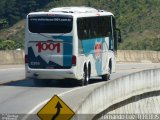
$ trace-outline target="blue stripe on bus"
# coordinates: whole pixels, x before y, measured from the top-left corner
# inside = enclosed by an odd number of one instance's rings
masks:
[[[64,38],[61,38],[65,41],[63,42],[67,42],[63,44],[63,56],[64,54],[63,59],[63,65],[66,66],[71,66],[72,65],[72,61],[73,47],[73,37],[71,36],[67,36],[69,37],[64,36]]]
[[[71,36],[52,36],[53,39],[57,39],[58,40],[59,39],[65,41],[63,42],[67,42],[72,43],[73,39],[73,37]]]
[[[53,39],[62,40],[63,44],[63,66],[71,66],[72,65],[72,61],[73,47],[73,37],[71,36],[52,36]]]
[[[44,69],[48,67],[49,67],[53,66],[52,67],[56,66],[57,68],[62,69],[62,66],[59,65],[55,63],[50,61],[49,63],[46,63],[41,56],[37,55],[39,56],[36,57],[33,51],[32,47],[29,47],[28,49],[29,57],[28,55],[29,59],[28,57],[29,65],[29,67],[32,68],[40,68]],[[31,62],[38,62],[41,64],[39,65],[32,65]]]

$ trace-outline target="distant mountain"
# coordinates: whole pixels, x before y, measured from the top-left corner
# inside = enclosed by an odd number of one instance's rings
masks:
[[[78,0],[80,1],[74,0],[29,0],[25,1],[19,0],[12,0],[13,5],[9,2],[5,2],[8,0],[0,0],[0,30],[1,28],[0,34],[0,49],[14,49],[18,47],[23,48],[24,30],[24,20],[19,22],[18,21],[25,18],[26,14],[27,14],[31,11],[47,10],[53,8],[53,7],[66,6],[89,6],[94,7],[98,9],[103,9],[108,11],[113,12],[117,20],[117,26],[121,29],[122,33],[123,42],[119,44],[119,49],[144,50],[156,50],[160,51],[160,0]],[[12,46],[12,47],[5,45],[9,42]]]

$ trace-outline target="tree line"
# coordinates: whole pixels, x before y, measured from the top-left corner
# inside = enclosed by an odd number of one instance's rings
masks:
[[[18,21],[24,18],[25,18],[26,15],[31,11],[35,11],[39,9],[44,7],[44,6],[50,2],[50,0],[0,0],[0,29],[7,27],[9,27],[16,23]]]

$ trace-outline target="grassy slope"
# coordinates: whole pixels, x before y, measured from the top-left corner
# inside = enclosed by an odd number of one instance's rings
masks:
[[[119,18],[119,23],[121,24],[120,26],[123,31],[124,41],[120,46],[119,48],[122,49],[135,49],[156,50],[160,50],[160,48],[158,45],[158,44],[160,45],[160,23],[159,25],[160,19],[160,13],[159,15],[160,9],[160,1],[158,0],[141,0],[138,2],[137,0],[135,4],[134,2],[135,7],[132,6],[122,7],[124,11],[124,8],[125,7],[126,9],[127,12],[123,12],[126,14],[123,14],[122,9],[121,11],[121,15]]]
[[[52,7],[63,6],[72,6],[85,5],[89,4],[94,7],[96,8],[100,8],[105,9],[114,13],[117,18],[117,24],[120,29],[121,29],[123,38],[123,43],[119,44],[119,49],[137,49],[156,50],[160,50],[160,13],[159,15],[160,9],[160,0],[79,0],[81,1],[73,0],[64,0],[66,1],[61,0],[57,0],[49,3],[45,8],[46,10],[52,8]],[[24,35],[24,20],[17,23],[17,24],[10,28],[6,30],[4,30],[0,32],[0,40],[8,39],[12,39],[18,41],[20,41],[20,43],[23,43]]]
[[[22,48],[23,50],[24,46],[24,32],[25,24],[25,20],[22,20],[16,23],[16,24],[11,27],[7,29],[4,29],[0,31],[0,42],[2,42],[2,43],[0,43],[2,46],[7,46],[5,47],[6,51],[8,49],[13,49]],[[4,45],[4,44],[6,40],[6,44]],[[11,45],[6,45],[9,44]],[[3,43],[3,45],[1,44]],[[1,45],[0,47],[1,49]],[[14,42],[11,42],[12,41]]]

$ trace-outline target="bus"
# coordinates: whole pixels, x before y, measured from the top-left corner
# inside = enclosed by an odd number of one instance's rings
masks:
[[[104,82],[109,79],[111,73],[115,71],[116,57],[117,45],[121,40],[120,30],[116,28],[116,23],[114,15],[110,12],[102,10],[98,10],[94,8],[81,6],[82,7],[62,7],[54,8],[46,12],[33,12],[28,14],[26,19],[25,40],[25,65],[26,77],[34,79],[35,83],[39,80],[45,81],[55,79],[57,80],[62,79],[72,79],[81,80],[81,85],[87,85],[89,82],[91,77],[100,76]]]

